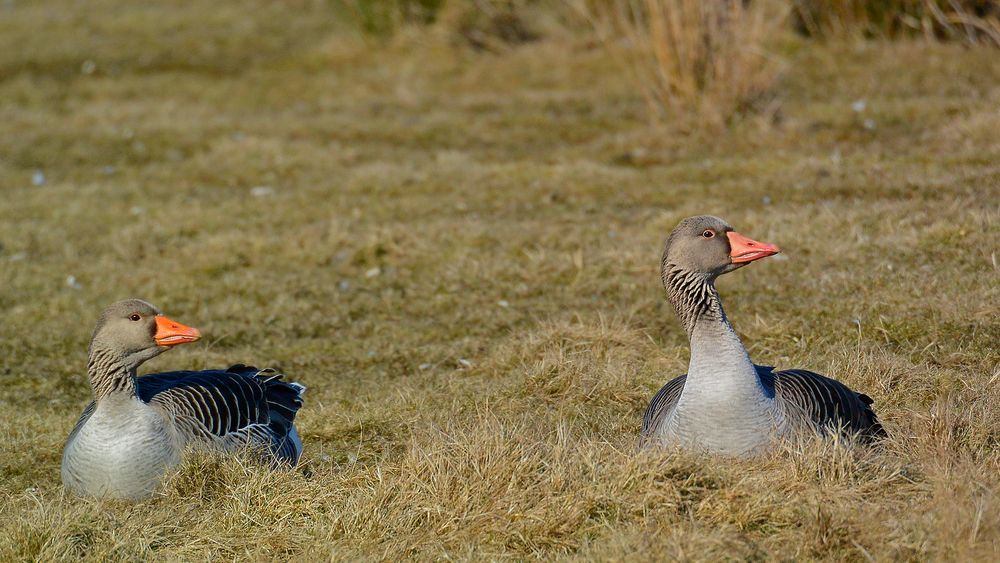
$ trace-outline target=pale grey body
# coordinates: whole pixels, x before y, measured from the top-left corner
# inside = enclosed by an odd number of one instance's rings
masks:
[[[193,446],[228,452],[247,450],[276,465],[295,466],[303,449],[293,423],[305,388],[297,383],[285,383],[277,372],[239,365],[223,370],[160,373],[136,377],[137,366],[179,341],[160,340],[156,322],[191,331],[195,340],[198,332],[165,318],[152,306],[140,300],[129,300],[110,306],[101,317],[91,343],[89,370],[95,400],[87,406],[66,442],[62,460],[62,480],[69,491],[87,496],[135,499],[153,494],[165,473],[180,462],[185,451]]]
[[[104,399],[82,419],[67,442],[63,453],[62,478],[64,485],[74,493],[88,496],[138,499],[151,494],[159,484],[163,474],[179,463],[186,442],[177,430],[172,418],[135,397],[122,394]]]
[[[692,335],[689,371],[680,396],[653,428],[647,429],[647,435],[663,444],[683,445],[723,453],[739,455],[761,451],[767,447],[776,434],[783,430],[784,417],[773,395],[764,388],[757,376],[756,370],[735,333],[730,327],[709,323],[696,324]]]
[[[647,409],[642,426],[642,444],[677,446],[731,455],[752,455],[765,451],[779,438],[794,435],[803,431],[838,432],[871,440],[885,435],[870,405],[872,399],[852,391],[839,382],[805,370],[776,371],[752,363],[741,341],[725,315],[714,284],[714,278],[744,265],[732,262],[730,243],[721,234],[733,231],[723,220],[709,216],[688,218],[678,226],[667,241],[662,266],[662,277],[668,296],[688,332],[691,354],[688,373],[668,382],[653,399]]]

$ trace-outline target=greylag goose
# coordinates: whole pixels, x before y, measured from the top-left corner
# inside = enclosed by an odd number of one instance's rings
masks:
[[[779,371],[752,363],[740,339],[726,317],[714,283],[717,277],[779,252],[778,246],[755,241],[736,232],[724,220],[711,216],[698,216],[683,219],[666,240],[661,266],[661,276],[668,298],[685,328],[690,342],[690,359],[688,373],[671,380],[654,396],[645,413],[641,434],[641,445],[678,445],[721,454],[750,455],[764,451],[779,437],[792,435],[804,429],[826,434],[839,433],[869,442],[886,435],[871,407],[873,400],[866,395],[854,392],[842,383],[810,371],[796,369]]]
[[[302,449],[293,421],[302,403],[303,386],[282,381],[282,374],[237,364],[225,370],[187,371],[159,373],[136,377],[138,366],[174,346],[199,340],[199,331],[166,318],[155,306],[135,298],[113,304],[101,314],[90,343],[88,369],[94,400],[87,406],[65,444],[62,461],[62,481],[69,490],[82,495],[133,499],[151,495],[168,469],[179,463],[186,446],[199,446],[222,451],[251,450],[274,465],[295,466]]]

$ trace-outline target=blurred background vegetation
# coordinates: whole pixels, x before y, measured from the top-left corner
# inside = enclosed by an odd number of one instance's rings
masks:
[[[612,53],[647,100],[655,120],[677,120],[680,114],[693,112],[699,123],[719,124],[747,111],[769,111],[774,82],[781,72],[781,57],[789,32],[813,40],[871,39],[888,40],[921,36],[932,40],[955,41],[970,45],[987,44],[1000,49],[1000,0],[485,0],[340,0],[339,9],[361,33],[385,41],[407,28],[442,30],[452,42],[476,49],[496,52],[545,37],[556,36],[590,37]]]
[[[652,120],[677,124],[718,125],[749,113],[774,112],[776,88],[786,57],[801,46],[801,41],[889,40],[918,38],[1000,48],[1000,0],[449,0],[295,0],[247,5],[245,9],[268,12],[251,27],[232,26],[224,34],[209,30],[235,22],[242,10],[237,3],[223,3],[207,8],[181,0],[127,8],[99,0],[67,12],[43,5],[18,6],[18,11],[36,11],[39,33],[27,39],[13,27],[0,37],[0,69],[8,74],[46,65],[63,64],[70,73],[81,69],[80,51],[58,52],[77,43],[46,38],[91,38],[92,58],[101,58],[102,68],[82,68],[86,72],[113,70],[116,60],[141,51],[138,63],[149,68],[212,66],[203,70],[219,72],[246,64],[248,55],[260,60],[283,53],[297,41],[305,42],[332,29],[366,38],[374,48],[417,37],[442,40],[455,48],[500,54],[528,43],[550,38],[606,49],[618,62],[622,72],[646,99]],[[0,19],[0,32],[25,21]],[[311,18],[288,18],[286,11],[309,11]],[[15,55],[29,49],[37,55],[29,60]],[[98,17],[102,11],[115,12],[110,18]],[[225,53],[239,53],[240,59],[225,58]]]

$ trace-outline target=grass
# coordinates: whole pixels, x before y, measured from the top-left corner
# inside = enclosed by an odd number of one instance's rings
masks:
[[[256,2],[123,7],[111,2],[0,6],[0,312],[0,560],[101,559],[647,559],[994,560],[1000,550],[1000,328],[997,253],[1000,188],[1000,72],[995,51],[929,43],[795,44],[781,88],[782,110],[770,120],[742,120],[725,133],[681,133],[647,127],[643,102],[603,51],[579,42],[538,41],[494,57],[404,35],[377,49],[346,32],[327,5]],[[299,422],[309,473],[274,473],[232,460],[194,458],[169,479],[161,496],[135,505],[67,496],[58,481],[61,446],[90,393],[85,376],[86,344],[97,314],[108,302],[133,295],[151,300],[179,321],[201,328],[206,339],[153,360],[149,370],[216,367],[241,362],[280,368],[310,388]],[[892,438],[881,451],[854,450],[817,443],[792,445],[761,460],[739,461],[675,452],[633,452],[644,405],[663,382],[686,369],[687,344],[658,284],[658,252],[666,233],[685,215],[719,214],[750,236],[782,245],[787,259],[768,259],[719,282],[727,310],[757,362],[824,371],[871,395]]]
[[[832,36],[865,36],[886,37],[921,34],[974,44],[984,44],[1000,48],[1000,3],[996,0],[889,0],[869,1],[847,0],[839,2],[829,2],[822,0],[792,0],[795,27],[802,32],[815,37]]]
[[[708,124],[723,125],[734,117],[752,110],[761,111],[771,95],[780,65],[774,50],[776,39],[782,35],[789,6],[785,2],[766,0],[755,2],[680,0],[618,0],[605,3],[575,2],[577,9],[594,27],[606,48],[617,56],[631,75],[635,85],[645,96],[654,116],[677,127],[686,125],[703,128]]]

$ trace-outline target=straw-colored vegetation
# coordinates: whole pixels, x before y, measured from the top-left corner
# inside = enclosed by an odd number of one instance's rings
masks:
[[[964,42],[970,44],[985,44],[1000,48],[1000,0],[991,0],[791,0],[795,24],[800,31],[812,36],[845,36],[894,37],[920,35]]]
[[[375,43],[352,32],[341,11],[317,2],[178,2],[156,5],[67,1],[0,5],[0,560],[412,559],[663,559],[996,560],[1000,551],[1000,209],[1000,64],[995,50],[917,40],[844,44],[790,38],[779,111],[766,120],[737,120],[725,132],[650,128],[643,98],[598,41],[547,37],[494,52],[409,32]],[[298,421],[306,449],[306,470],[288,474],[212,457],[193,459],[168,479],[159,497],[132,505],[67,496],[59,482],[60,447],[90,395],[85,375],[87,338],[102,306],[128,296],[143,297],[207,336],[151,361],[150,370],[215,367],[241,361],[280,368],[310,388]],[[740,461],[678,452],[634,452],[643,407],[661,383],[685,369],[687,345],[657,282],[661,240],[681,217],[705,211],[725,217],[747,235],[780,244],[786,252],[720,280],[727,311],[758,362],[824,371],[871,395],[892,438],[879,450],[853,450],[816,442],[790,446],[762,459]]]
[[[722,124],[736,115],[768,105],[781,64],[775,45],[783,36],[789,4],[781,0],[762,0],[753,2],[684,0],[618,0],[610,2],[588,2],[581,0],[574,4],[578,10],[593,26],[609,52],[617,57],[645,97],[656,117],[667,122],[701,127]]]

